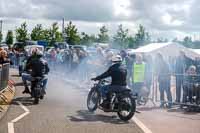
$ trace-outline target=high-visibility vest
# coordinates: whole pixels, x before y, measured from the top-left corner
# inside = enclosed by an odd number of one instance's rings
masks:
[[[133,68],[133,83],[139,83],[144,82],[145,76],[145,63],[139,64],[134,63]]]

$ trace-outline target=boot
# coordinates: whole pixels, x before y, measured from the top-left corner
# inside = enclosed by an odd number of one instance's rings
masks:
[[[26,86],[24,91],[21,93],[26,94],[24,93],[30,94],[29,88]]]

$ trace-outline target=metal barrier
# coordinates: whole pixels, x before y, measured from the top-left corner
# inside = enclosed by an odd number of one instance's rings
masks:
[[[7,87],[9,78],[9,69],[10,65],[11,64],[7,63],[0,66],[0,91],[1,91]]]
[[[160,81],[159,82],[159,77],[155,75],[153,77],[153,88],[152,88],[155,92],[155,98],[156,102],[170,103],[175,104],[186,106],[195,106],[200,107],[200,75],[184,74],[170,74],[166,75],[160,75],[161,78],[166,79],[166,80]],[[169,78],[168,81],[167,78],[168,78]]]

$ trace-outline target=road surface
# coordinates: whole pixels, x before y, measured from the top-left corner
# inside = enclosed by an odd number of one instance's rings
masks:
[[[17,74],[16,70],[11,70],[11,77],[15,80],[16,84],[16,95],[7,113],[0,122],[0,133],[62,133],[141,133],[143,132],[135,122],[131,121],[127,123],[120,121],[116,114],[112,113],[105,113],[101,111],[98,111],[94,114],[89,113],[86,107],[87,89],[82,89],[72,84],[66,82],[56,75],[49,77],[47,95],[43,101],[38,105],[32,105],[32,99],[29,98],[29,95],[25,95],[21,94],[23,87],[21,83],[21,79],[15,75]],[[12,126],[8,126],[8,122],[14,125],[12,130]],[[27,109],[28,113],[21,117]],[[17,122],[11,122],[14,120]],[[18,105],[21,103],[23,105]]]

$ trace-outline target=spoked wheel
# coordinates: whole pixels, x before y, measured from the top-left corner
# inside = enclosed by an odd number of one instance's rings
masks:
[[[97,89],[93,89],[95,88],[91,89],[88,95],[87,100],[87,105],[88,109],[90,112],[94,112],[97,108],[99,104],[100,98],[100,94]]]
[[[124,121],[128,121],[129,120],[134,116],[136,108],[136,103],[134,97],[133,99],[131,95],[126,95],[128,96],[124,96],[120,101],[119,106],[119,111],[117,113],[120,119]]]

